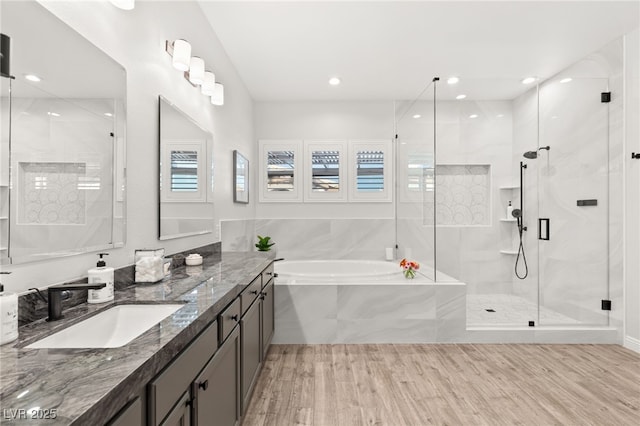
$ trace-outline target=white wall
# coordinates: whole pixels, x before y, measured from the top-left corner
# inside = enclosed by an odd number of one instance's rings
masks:
[[[626,204],[625,215],[625,287],[624,291],[625,303],[625,336],[624,345],[640,353],[640,160],[631,158],[631,152],[640,153],[640,95],[640,30],[636,30],[625,37],[624,42],[625,60],[624,64],[625,124],[625,147],[623,151],[625,174],[625,200]]]
[[[249,205],[234,204],[232,196],[232,151],[239,148],[250,160],[255,158],[256,148],[253,135],[252,101],[245,87],[197,3],[193,2],[137,2],[134,11],[125,11],[115,8],[108,2],[51,2],[43,3],[49,10],[121,64],[127,70],[127,240],[124,248],[109,251],[108,264],[117,267],[133,264],[134,249],[164,247],[168,254],[219,241],[219,234],[215,233],[160,242],[158,238],[158,95],[163,95],[214,135],[215,201],[215,220],[222,218],[252,218],[255,214],[255,192]],[[95,253],[20,265],[13,265],[2,268],[14,273],[3,280],[8,291],[20,292],[30,287],[41,287],[87,275],[86,271],[95,264]],[[217,77],[225,86],[225,106],[213,107],[208,97],[203,96],[183,78],[182,74],[171,67],[171,59],[164,50],[165,40],[172,40],[183,37],[191,42],[194,54],[201,56],[213,69]]]

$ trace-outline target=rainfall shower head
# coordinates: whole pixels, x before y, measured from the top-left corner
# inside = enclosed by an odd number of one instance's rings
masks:
[[[538,155],[538,151],[543,150],[550,150],[550,146],[544,146],[546,147],[541,147],[536,151],[529,151],[524,153],[523,156],[528,159],[536,159]]]

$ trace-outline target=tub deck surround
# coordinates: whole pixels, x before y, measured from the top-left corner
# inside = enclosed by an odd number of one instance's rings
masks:
[[[277,290],[275,294],[276,328],[273,343],[288,344],[414,343],[445,342],[458,341],[464,335],[466,324],[466,284],[458,282],[435,283],[419,272],[414,279],[405,279],[397,261],[361,261],[325,260],[321,261],[283,261],[275,264]],[[421,269],[428,273],[433,273],[425,264]],[[358,274],[357,267],[364,269]]]
[[[160,283],[134,286],[116,292],[115,301],[100,305],[83,304],[65,311],[65,318],[55,324],[40,320],[21,327],[19,341],[0,347],[0,405],[3,424],[47,425],[102,424],[122,407],[215,318],[228,303],[238,296],[241,290],[263,271],[274,258],[273,253],[246,252],[240,253],[224,252],[218,259],[206,258],[202,266],[177,268]],[[181,302],[185,304],[181,309],[121,348],[99,349],[24,349],[25,345],[44,337],[83,319],[90,314],[118,304],[133,303],[170,303]],[[56,409],[56,419],[11,419],[10,410],[28,410],[36,407],[45,410]]]

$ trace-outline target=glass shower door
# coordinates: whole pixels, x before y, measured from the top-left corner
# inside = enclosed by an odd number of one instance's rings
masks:
[[[608,312],[601,309],[602,300],[608,299],[608,281],[609,161],[609,103],[601,102],[601,92],[607,92],[608,83],[606,79],[583,79],[557,78],[546,82],[539,87],[539,144],[536,159],[527,163],[537,168],[538,180],[538,225],[529,229],[537,233],[539,262],[539,325],[608,325]]]

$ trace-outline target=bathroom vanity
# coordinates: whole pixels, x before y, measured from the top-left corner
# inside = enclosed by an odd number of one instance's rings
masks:
[[[239,424],[246,409],[274,331],[273,306],[273,255],[268,253],[225,253],[212,260],[207,257],[201,266],[179,268],[158,284],[133,286],[117,292],[115,302],[101,306],[80,305],[65,312],[65,319],[52,324],[43,320],[21,327],[19,341],[0,347],[0,395],[2,424],[89,425],[234,425]],[[28,345],[113,305],[184,303],[183,307],[124,346],[115,348],[48,349],[25,349]]]

